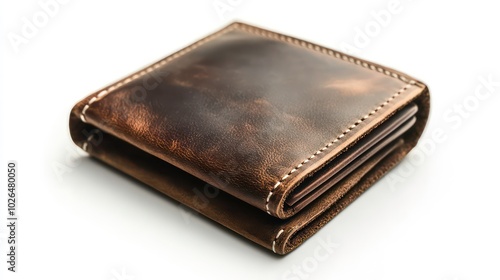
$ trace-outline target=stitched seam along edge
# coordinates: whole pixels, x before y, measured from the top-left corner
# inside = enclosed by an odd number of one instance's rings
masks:
[[[100,100],[114,90],[135,80],[143,76],[164,65],[168,62],[181,56],[214,39],[225,33],[226,33],[238,27],[238,25],[234,24],[236,25],[231,25],[194,43],[191,45],[157,62],[145,69],[127,77],[127,78],[121,81],[116,83],[101,91],[91,98],[83,108],[80,114],[80,118],[82,122],[87,123],[86,116],[86,112],[90,107],[94,103]]]

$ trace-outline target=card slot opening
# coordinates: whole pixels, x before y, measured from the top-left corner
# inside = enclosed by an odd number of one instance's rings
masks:
[[[408,105],[390,118],[338,157],[310,177],[305,179],[287,198],[285,202],[285,207],[292,207],[295,211],[299,211],[312,201],[346,177],[359,166],[373,156],[386,147],[396,142],[395,140],[399,138],[415,124],[416,120],[415,116],[418,111],[417,105],[412,103]]]

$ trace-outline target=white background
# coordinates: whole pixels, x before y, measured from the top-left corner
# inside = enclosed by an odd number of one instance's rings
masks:
[[[462,1],[400,0],[395,10],[390,0],[364,1],[272,1],[233,0],[179,1],[71,1],[60,5],[44,23],[40,2],[8,0],[1,3],[0,179],[0,209],[1,279],[322,279],[426,279],[455,280],[500,278],[500,225],[499,141],[500,73],[499,10],[494,1]],[[296,251],[284,257],[278,257],[149,190],[139,183],[91,160],[72,144],[68,131],[68,112],[76,102],[98,89],[226,25],[236,19],[342,50],[349,44],[351,53],[413,75],[430,86],[432,97],[432,114],[420,146],[394,170]],[[18,206],[18,273],[7,272],[6,264],[6,164],[12,158],[19,165]],[[26,20],[38,24],[36,32],[23,36]],[[481,79],[495,82],[488,91]],[[335,246],[328,250],[321,246],[329,242]]]

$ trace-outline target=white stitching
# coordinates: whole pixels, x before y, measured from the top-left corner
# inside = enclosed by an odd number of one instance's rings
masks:
[[[87,123],[86,114],[87,111],[90,107],[90,105],[101,99],[114,90],[133,81],[158,68],[163,65],[167,62],[179,57],[193,50],[211,40],[238,27],[240,24],[233,24],[221,30],[202,39],[164,59],[150,66],[146,69],[138,72],[128,77],[124,80],[110,86],[108,88],[101,91],[96,95],[91,98],[84,107],[80,114],[80,118],[82,122]]]
[[[272,243],[272,249],[274,253],[276,253],[275,246],[277,240],[284,231],[284,229],[281,229],[277,234]]]
[[[92,139],[94,136],[94,134],[91,134],[82,145],[82,149],[87,152],[89,142],[93,140]]]
[[[266,205],[265,203],[266,212],[271,215],[269,206],[270,200],[273,194],[274,190],[276,190],[292,173],[296,171],[300,168],[305,164],[311,160],[338,141],[360,124],[371,116],[377,113],[381,109],[390,103],[394,99],[402,93],[412,86],[412,84],[406,84],[406,85],[386,100],[374,110],[369,113],[358,120],[346,130],[339,135],[332,141],[327,144],[295,167],[278,181],[273,187],[269,193],[266,199]]]

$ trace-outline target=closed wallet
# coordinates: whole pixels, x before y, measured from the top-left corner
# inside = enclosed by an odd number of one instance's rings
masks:
[[[277,254],[285,254],[295,249],[338,214],[392,168],[415,146],[425,126],[429,112],[429,91],[423,83],[398,71],[296,38],[237,22],[90,95],[76,104],[70,113],[70,130],[73,141],[92,156],[129,175]]]

